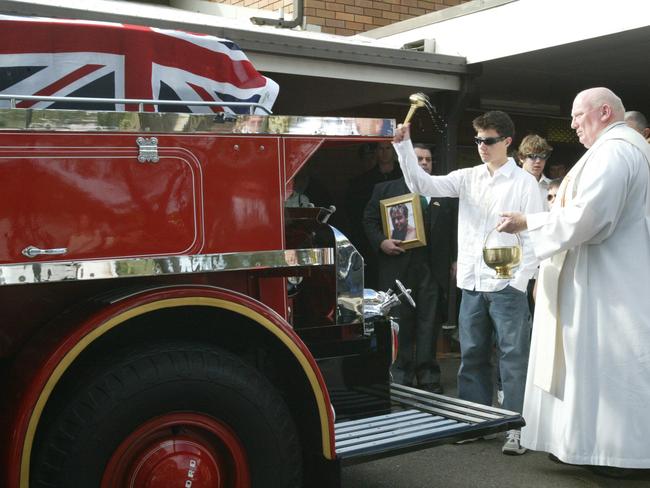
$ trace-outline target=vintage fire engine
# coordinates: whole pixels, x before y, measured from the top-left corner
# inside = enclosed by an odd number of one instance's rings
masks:
[[[284,207],[296,174],[317,153],[337,146],[390,139],[395,124],[393,120],[173,112],[174,101],[95,100],[91,103],[135,107],[134,111],[95,110],[70,109],[57,99],[4,96],[12,101],[11,108],[0,109],[0,184],[3,200],[0,216],[0,301],[3,311],[0,327],[0,485],[8,488],[255,487],[338,486],[340,466],[521,426],[520,415],[390,383],[389,369],[394,355],[397,324],[388,317],[392,304],[411,299],[398,282],[393,293],[364,290],[363,259],[347,238],[326,222],[333,209]],[[17,100],[56,100],[55,109],[14,108]],[[150,111],[165,104],[167,113]]]
[[[293,177],[315,152],[334,145],[388,138],[395,122],[384,120],[247,115],[230,118],[203,114],[9,109],[0,110],[0,182],[2,193],[0,267],[2,386],[2,484],[7,487],[288,486],[336,484],[340,465],[506,429],[522,423],[518,415],[389,383],[395,324],[385,316],[397,294],[363,291],[363,260],[345,236],[326,223],[330,211],[322,208],[284,208]]]

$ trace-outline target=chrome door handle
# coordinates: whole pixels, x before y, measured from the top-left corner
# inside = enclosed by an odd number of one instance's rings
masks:
[[[28,246],[22,250],[22,254],[27,257],[32,258],[39,256],[45,255],[49,256],[58,255],[63,255],[67,253],[67,248],[59,248],[41,249],[34,246]]]

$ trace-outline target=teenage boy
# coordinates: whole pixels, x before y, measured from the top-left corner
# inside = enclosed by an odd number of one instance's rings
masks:
[[[485,238],[499,223],[501,212],[515,208],[523,212],[542,212],[543,205],[535,178],[516,164],[506,153],[514,138],[514,124],[506,112],[490,111],[472,121],[476,133],[475,142],[483,164],[454,171],[445,176],[431,176],[419,167],[411,142],[409,124],[397,127],[393,141],[406,182],[411,191],[426,196],[459,198],[457,284],[462,290],[459,320],[459,333],[461,349],[461,364],[458,374],[458,390],[460,398],[486,405],[492,405],[494,386],[491,362],[492,348],[496,337],[497,353],[504,394],[503,409],[522,412],[530,339],[530,317],[526,291],[528,282],[538,266],[525,231],[521,235],[523,253],[521,263],[511,279],[495,279],[495,272],[484,263],[482,252]],[[502,450],[504,454],[522,454],[526,451],[520,444],[520,430],[510,430]]]
[[[536,134],[528,134],[522,141],[518,149],[518,156],[524,170],[525,170],[534,176],[538,182],[541,197],[546,211],[550,208],[547,202],[548,187],[552,180],[543,174],[546,163],[551,154],[553,149],[544,138]]]

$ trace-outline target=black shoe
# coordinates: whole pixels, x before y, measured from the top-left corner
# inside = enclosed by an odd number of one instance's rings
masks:
[[[443,394],[444,390],[441,384],[439,383],[432,383],[428,384],[424,384],[419,386],[420,389],[433,393],[438,394]]]

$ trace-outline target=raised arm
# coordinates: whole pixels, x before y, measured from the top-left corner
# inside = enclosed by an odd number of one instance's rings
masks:
[[[459,196],[462,179],[462,174],[456,171],[444,176],[430,175],[419,166],[413,146],[410,139],[409,124],[397,126],[393,140],[393,145],[396,151],[401,168],[407,185],[412,192],[425,196],[440,197],[451,197],[455,198]]]

